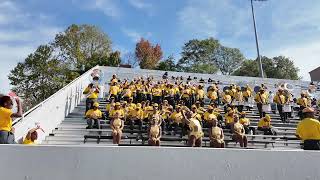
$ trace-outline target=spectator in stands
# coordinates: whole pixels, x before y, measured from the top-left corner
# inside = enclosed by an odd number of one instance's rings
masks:
[[[245,112],[241,112],[240,115],[240,119],[239,121],[243,126],[245,130],[245,134],[250,134],[251,131],[254,136],[255,134],[255,128],[250,126],[250,121],[247,117],[246,119],[246,114]]]
[[[264,113],[262,108],[264,104],[267,104],[268,100],[267,102],[268,98],[268,95],[265,90],[265,89],[261,87],[259,91],[256,95],[254,99],[257,104],[257,107],[259,112],[260,118],[264,117],[265,115],[265,111]]]
[[[44,130],[38,125],[34,128],[29,130],[22,144],[31,145],[35,145],[36,143],[34,142],[38,139],[38,135],[37,130],[42,130],[44,133]]]
[[[234,123],[232,123],[231,128],[232,134],[233,132],[232,139],[235,141],[240,143],[240,147],[247,147],[247,145],[248,141],[246,136],[245,134],[245,130],[242,124],[241,125],[239,121],[239,117],[238,115],[234,115]]]
[[[148,144],[152,146],[160,146],[161,130],[161,118],[160,114],[154,114],[151,119],[150,122],[150,126],[148,130],[148,135],[149,137]]]
[[[259,122],[258,123],[258,129],[259,131],[263,131],[264,133],[264,135],[272,135],[276,136],[277,135],[276,130],[272,127],[271,123],[271,119],[270,115],[265,115],[265,117],[261,118]]]
[[[121,139],[122,135],[122,132],[124,127],[124,123],[119,112],[119,111],[114,114],[114,118],[111,120],[110,125],[112,129],[113,143],[114,144],[120,144]]]
[[[15,144],[14,130],[15,130],[13,126],[12,128],[12,118],[22,117],[23,113],[22,112],[22,107],[21,102],[18,97],[15,100],[17,104],[17,111],[16,113],[12,112],[13,104],[13,103],[10,97],[8,96],[2,96],[0,99],[0,144]]]
[[[103,116],[102,112],[99,109],[99,103],[97,102],[96,101],[93,105],[93,109],[88,110],[86,114],[86,116],[88,127],[87,125],[86,129],[90,129],[95,128],[100,129],[100,120]]]
[[[86,95],[86,112],[90,109],[91,109],[94,103],[97,102],[98,96],[99,98],[100,89],[98,85],[95,85],[91,83],[92,84],[89,84],[87,88],[84,90],[83,94]]]
[[[209,130],[210,146],[216,148],[224,148],[225,146],[224,140],[224,136],[223,129],[219,127],[218,126],[218,122],[215,116],[214,115],[210,115],[209,118],[212,119],[212,126]]]
[[[192,112],[186,109],[182,111],[183,119],[187,125],[188,125],[190,130],[189,134],[188,145],[191,147],[201,147],[202,143],[202,138],[204,134],[202,130],[202,129],[201,125],[199,121],[193,118],[192,117]]]
[[[299,139],[303,140],[304,144],[303,149],[306,150],[320,150],[320,123],[317,119],[316,121],[314,114],[315,112],[313,108],[308,107],[303,110],[303,115],[304,119],[300,122],[299,123],[296,130],[296,135]]]

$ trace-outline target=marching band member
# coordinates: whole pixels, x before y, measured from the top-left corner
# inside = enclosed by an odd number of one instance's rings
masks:
[[[237,103],[237,105],[236,103],[239,112],[242,112],[243,110],[244,104],[244,100],[242,91],[240,86],[237,86],[236,88],[237,92],[235,94],[235,99]]]
[[[310,100],[305,92],[301,92],[301,97],[297,99],[297,103],[300,107],[299,114],[298,112],[300,119],[303,119],[303,112],[302,114],[303,109],[308,108],[306,107],[311,107],[311,100]]]
[[[273,102],[277,104],[277,108],[279,112],[281,120],[283,121],[281,122],[286,122],[287,118],[287,117],[283,111],[283,107],[286,103],[286,98],[284,94],[284,90],[283,89],[279,89],[275,96],[274,95]]]
[[[265,112],[263,112],[263,105],[266,105],[268,102],[268,95],[265,90],[264,88],[260,88],[259,92],[256,95],[254,99],[257,104],[257,107],[259,112],[260,118],[264,117],[265,116]]]

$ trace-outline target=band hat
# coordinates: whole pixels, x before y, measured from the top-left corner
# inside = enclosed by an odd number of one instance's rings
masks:
[[[93,105],[93,107],[99,107],[99,103],[97,102],[96,101]]]

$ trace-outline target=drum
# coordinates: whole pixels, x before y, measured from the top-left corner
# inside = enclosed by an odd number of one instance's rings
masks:
[[[291,112],[291,105],[286,105],[288,104],[284,105],[283,106],[283,112],[288,112],[286,113]]]
[[[270,112],[271,110],[271,105],[269,104],[264,104],[262,107],[263,112]]]

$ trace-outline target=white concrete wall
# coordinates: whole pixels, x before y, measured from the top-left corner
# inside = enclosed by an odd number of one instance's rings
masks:
[[[316,152],[292,151],[272,151],[213,149],[171,148],[127,147],[79,147],[71,146],[67,147],[41,146],[16,146],[4,145],[0,147],[1,160],[0,167],[1,180],[101,180],[141,180],[145,179],[152,180],[221,180],[320,180],[320,169],[319,165],[320,157],[320,153]]]
[[[36,123],[40,123],[41,127],[45,130],[45,133],[39,132],[38,135],[38,142],[41,143],[45,138],[47,136],[51,133],[53,129],[57,127],[66,116],[74,110],[74,109],[80,102],[85,97],[82,93],[84,89],[90,82],[90,74],[93,72],[90,70],[66,86],[32,109],[25,113],[24,118],[16,124],[14,126],[16,130],[15,133],[16,141],[19,142],[25,137],[29,129],[34,128]],[[99,68],[98,66],[94,68]]]

